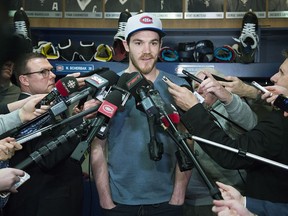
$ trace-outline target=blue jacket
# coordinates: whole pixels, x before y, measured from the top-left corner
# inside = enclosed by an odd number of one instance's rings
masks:
[[[248,197],[246,199],[246,206],[249,210],[250,211],[258,215],[259,216],[270,216],[279,215],[284,216],[288,215],[288,203],[275,203],[263,200],[255,199]]]

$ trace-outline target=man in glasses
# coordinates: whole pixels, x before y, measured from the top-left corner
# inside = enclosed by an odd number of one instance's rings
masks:
[[[52,72],[53,66],[49,62],[46,57],[40,54],[29,53],[24,55],[15,63],[14,68],[15,73],[17,82],[21,90],[21,93],[18,99],[22,99],[27,97],[27,95],[41,94],[48,93],[54,88],[56,75]]]
[[[21,186],[19,193],[11,195],[7,204],[4,209],[5,215],[9,215],[18,216],[22,215],[39,216],[46,216],[50,215],[59,216],[67,215],[72,216],[78,216],[82,214],[83,185],[82,170],[80,163],[73,160],[69,157],[79,142],[79,138],[75,138],[69,143],[63,143],[55,150],[45,157],[45,159],[31,165],[24,170],[30,175],[30,179]],[[53,68],[45,56],[34,53],[30,53],[22,55],[15,63],[15,72],[17,81],[21,91],[19,99],[22,99],[31,95],[48,93],[54,88],[56,75],[52,72]],[[79,122],[73,122],[68,125],[62,126],[48,133],[43,134],[39,137],[25,143],[22,150],[15,153],[10,162],[11,167],[17,165],[27,158],[33,152],[46,145],[50,142],[56,140],[59,136],[64,135]],[[52,124],[50,120],[43,125]]]

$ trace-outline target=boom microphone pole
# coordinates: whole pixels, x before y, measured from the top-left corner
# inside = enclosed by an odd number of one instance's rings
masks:
[[[27,135],[21,137],[15,140],[20,144],[22,144],[40,136],[44,133],[51,131],[55,128],[56,128],[63,125],[77,120],[89,114],[97,111],[100,105],[98,105],[90,108],[75,115],[61,121],[55,124],[49,125],[38,130],[34,132]]]
[[[164,116],[169,123],[169,127],[165,127],[166,130],[170,136],[176,143],[177,145],[193,163],[195,167],[201,176],[209,190],[210,194],[211,195],[213,199],[221,200],[222,199],[221,193],[217,186],[211,182],[201,165],[192,152],[187,143],[184,136],[181,134],[175,126],[171,119],[164,108],[165,104],[158,91],[156,90],[152,90],[147,92],[150,93],[150,97],[154,103],[155,105],[159,110],[160,114],[164,115]]]
[[[242,151],[238,149],[214,142],[197,136],[192,135],[191,138],[194,140],[201,142],[218,147],[235,153],[242,157],[248,156],[247,157],[261,161],[269,164],[272,165],[288,170],[288,165],[283,164],[266,158],[253,154],[248,152]]]
[[[50,142],[44,146],[35,151],[30,154],[28,158],[27,158],[19,164],[14,167],[14,168],[19,169],[24,169],[31,165],[34,162],[38,163],[48,155],[58,148],[61,145],[65,144],[69,144],[69,140],[70,141],[77,138],[78,140],[79,134],[81,134],[90,125],[90,121],[84,121],[81,125],[75,128],[70,130],[64,135],[59,136],[58,138]]]

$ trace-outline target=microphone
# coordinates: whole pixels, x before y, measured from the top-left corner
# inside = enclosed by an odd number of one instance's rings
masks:
[[[91,113],[97,112],[100,105],[97,105],[79,113],[63,120],[59,122],[56,122],[56,124],[52,124],[44,127],[36,131],[23,136],[15,140],[20,144],[22,144],[33,139],[38,137],[48,132],[52,131],[57,128],[61,127],[61,126],[69,124],[74,121],[78,120]]]
[[[50,93],[43,98],[40,102],[35,105],[35,108],[40,108],[42,104],[43,105],[51,105],[49,104],[53,101],[60,95],[64,97],[68,96],[68,95],[73,93],[77,91],[79,86],[78,87],[78,83],[75,77],[68,76],[61,79],[56,82],[55,86]]]
[[[80,108],[83,106],[86,101],[88,97],[88,95],[90,95],[94,98],[98,97],[96,98],[101,101],[102,101],[105,96],[105,90],[109,89],[109,87],[117,83],[119,76],[114,72],[110,70],[107,70],[100,74],[102,75],[95,74],[85,80],[85,82],[88,87],[84,89],[77,95],[69,100],[69,104],[79,101],[77,107]]]
[[[115,90],[110,93],[107,96],[100,106],[98,110],[97,116],[99,115],[99,117],[96,117],[98,119],[96,125],[95,123],[96,128],[98,124],[99,126],[97,137],[100,139],[105,139],[107,135],[107,131],[109,123],[109,121],[116,113],[118,109],[122,102],[122,95],[121,91]]]
[[[96,94],[98,91],[103,92],[103,89],[111,83],[112,84],[117,83],[119,76],[115,72],[111,71],[105,71],[102,76],[106,78],[103,78],[96,74],[89,78],[88,81],[90,86],[77,94],[66,101],[61,101],[50,108],[49,111],[18,127],[4,133],[0,137],[5,137],[10,136],[19,138],[27,134],[34,132],[42,125],[50,120],[51,120],[52,116],[56,116],[63,112],[67,110],[67,106],[71,105],[73,103],[78,101],[83,98],[84,98],[90,94]],[[67,90],[70,85],[70,88],[72,84],[69,84],[71,80],[78,84],[75,77],[65,77],[57,82],[57,89],[59,88],[58,92],[61,92],[61,96],[68,96],[68,93],[72,93],[72,91],[68,92]],[[54,99],[58,97],[55,95]],[[63,79],[66,82],[62,82]]]
[[[71,155],[71,159],[72,158],[78,161],[82,161],[82,158],[86,150],[87,150],[95,136],[96,136],[100,139],[105,139],[107,134],[110,119],[116,114],[118,108],[121,104],[122,100],[122,95],[121,91],[115,90],[110,93],[107,96],[100,106],[98,110],[96,118],[92,121],[91,128],[92,128],[87,136],[86,140],[78,144],[78,145],[74,151]]]
[[[142,73],[136,72],[131,73],[125,73],[119,78],[118,85],[123,86],[134,96],[136,103],[136,108],[141,111],[146,112],[148,125],[149,127],[150,140],[148,144],[149,156],[151,160],[157,161],[161,160],[163,152],[164,152],[163,143],[159,141],[157,135],[155,126],[158,122],[159,112],[151,99],[147,94],[153,88],[153,84],[143,77]]]
[[[151,89],[153,88],[153,84],[149,81],[139,72],[133,72],[131,73],[125,73],[121,75],[118,82],[118,86],[122,86],[129,91],[134,98],[135,98],[136,104],[136,108],[141,111],[147,113],[148,117],[153,115],[157,113],[157,109],[153,104],[153,103],[150,98],[146,96],[147,92]]]
[[[146,92],[153,88],[153,84],[149,81],[139,72],[134,72],[130,73],[127,73],[126,78],[126,86],[128,90],[136,100],[136,102],[140,102],[141,101],[140,92],[139,92],[141,88],[144,92]]]
[[[27,158],[13,168],[19,169],[23,169],[22,170],[26,168],[34,162],[38,164],[47,156],[59,147],[64,144],[70,144],[70,142],[75,142],[75,139],[80,140],[81,134],[84,130],[85,131],[90,124],[90,121],[84,121],[81,125],[75,128],[68,131],[63,135],[60,136],[56,139],[50,142],[44,146],[35,151],[30,154],[28,158]]]
[[[172,104],[168,105],[166,104],[165,103],[164,108],[168,116],[172,122],[172,123],[177,124],[181,123],[180,122],[180,116],[175,106]],[[163,115],[160,118],[161,122],[163,123],[165,127],[169,127],[170,125],[170,123],[168,119]]]

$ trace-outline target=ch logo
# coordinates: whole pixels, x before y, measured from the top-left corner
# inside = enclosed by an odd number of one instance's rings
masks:
[[[67,84],[68,88],[73,89],[76,87],[76,82],[72,80],[69,80]]]

